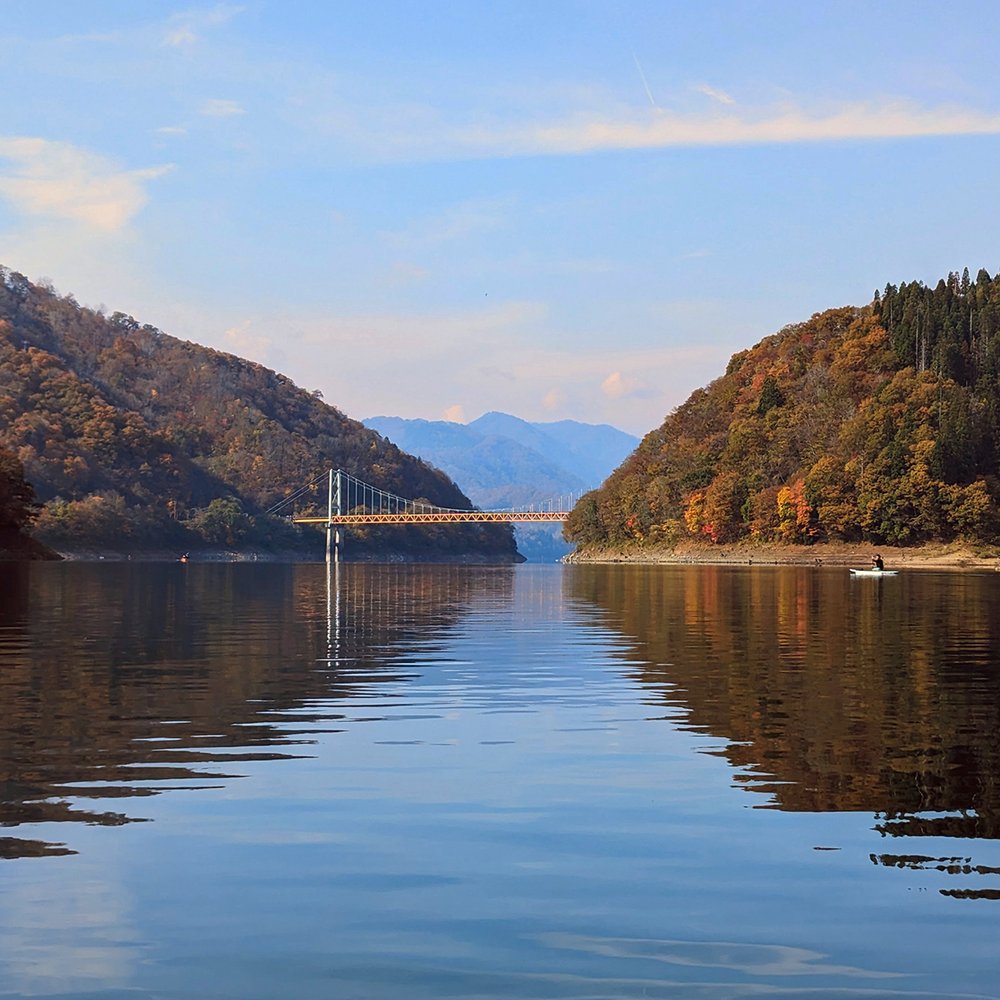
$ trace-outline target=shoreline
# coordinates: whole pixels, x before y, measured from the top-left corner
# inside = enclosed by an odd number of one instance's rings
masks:
[[[716,545],[691,541],[672,547],[653,548],[649,547],[595,548],[571,553],[562,560],[568,564],[705,565],[756,565],[825,566],[867,568],[876,552],[882,555],[887,570],[907,569],[930,570],[934,569],[1000,571],[1000,546],[972,546],[966,543],[929,543],[914,547],[877,546],[867,543],[819,543],[811,546],[773,544],[769,545],[736,544]]]
[[[193,550],[183,559],[180,553],[163,550],[120,551],[112,550],[61,550],[56,557],[66,562],[151,563],[203,564],[212,563],[325,563],[325,553],[306,553],[294,550],[261,551],[215,550]],[[449,563],[457,565],[519,565],[519,560],[502,561],[485,557],[471,556],[434,559],[425,554],[419,557],[398,553],[377,554],[365,553],[358,557],[342,559],[341,564],[392,564]]]

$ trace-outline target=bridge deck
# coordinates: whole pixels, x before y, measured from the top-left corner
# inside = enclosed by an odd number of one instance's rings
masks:
[[[384,524],[487,523],[544,522],[563,522],[569,517],[569,511],[552,511],[548,512],[528,511],[511,512],[497,511],[441,511],[437,512],[397,513],[361,513],[327,516],[293,517],[292,522],[299,524],[367,525]]]

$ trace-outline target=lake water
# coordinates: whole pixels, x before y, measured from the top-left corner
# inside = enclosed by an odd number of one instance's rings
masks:
[[[1000,574],[907,572],[890,579],[854,579],[835,568],[522,566],[515,568],[342,565],[330,579],[323,565],[64,565],[0,566],[0,996],[194,1000],[272,998],[370,1000],[442,998],[833,998],[1000,997]]]

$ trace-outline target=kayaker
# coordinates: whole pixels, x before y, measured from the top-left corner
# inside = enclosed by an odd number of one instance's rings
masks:
[[[880,554],[875,554],[872,558],[872,569],[880,572],[884,570],[884,562]]]

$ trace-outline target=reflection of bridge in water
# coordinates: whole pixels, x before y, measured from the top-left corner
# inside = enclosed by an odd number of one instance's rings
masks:
[[[294,511],[298,505],[315,508],[314,500],[323,479],[327,479],[327,510],[324,515],[312,512],[293,513],[290,518],[293,523],[327,525],[327,561],[339,562],[342,544],[340,526],[420,524],[556,522],[565,521],[575,501],[575,495],[569,495],[530,505],[529,509],[465,510],[440,506],[423,499],[404,498],[361,480],[342,470],[331,470],[324,475],[301,487],[270,508],[268,513],[279,514],[290,508]]]

